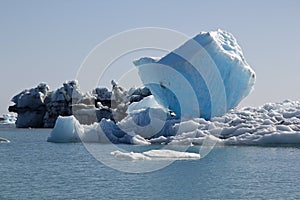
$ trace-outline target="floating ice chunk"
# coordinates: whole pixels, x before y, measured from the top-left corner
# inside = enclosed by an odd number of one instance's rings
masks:
[[[91,143],[95,142],[100,143],[120,143],[140,145],[148,145],[151,143],[144,138],[134,133],[128,134],[120,129],[115,123],[110,120],[102,119],[100,123],[96,123],[89,125],[84,125],[80,124],[78,120],[74,116],[70,116],[64,117],[59,116],[56,121],[55,126],[52,130],[47,140],[49,142],[57,142],[61,143],[76,142],[81,142],[79,141]]]
[[[74,142],[79,142],[80,140],[80,134],[83,134],[83,129],[79,122],[78,122],[74,116],[63,117],[59,116],[57,119],[57,120],[54,127],[51,132],[50,135],[47,140],[49,142],[59,142],[63,143]]]
[[[172,150],[162,149],[158,150],[152,150],[140,153],[130,152],[122,152],[118,150],[116,151],[111,152],[111,155],[120,160],[196,160],[200,159],[200,154],[194,153],[184,152]]]
[[[160,150],[152,150],[144,152],[143,154],[152,158],[153,159],[163,159],[169,160],[167,159],[174,160],[185,160],[196,159],[200,159],[200,154],[187,152],[183,152],[172,150],[162,149]]]
[[[10,142],[8,139],[2,138],[0,136],[0,143],[5,142]]]
[[[47,140],[49,142],[65,143],[74,142],[81,142],[79,141],[88,142],[96,142],[107,143],[108,141],[104,133],[97,122],[91,125],[84,125],[80,124],[78,120],[72,115],[73,116],[68,116],[64,117],[60,116],[58,117],[54,127],[51,132],[50,135]]]
[[[111,152],[111,156],[112,154],[116,159],[121,160],[130,160],[128,161],[133,160],[151,160],[151,158],[142,154],[142,153],[127,152],[127,153],[119,151],[118,149],[117,151],[115,151]]]

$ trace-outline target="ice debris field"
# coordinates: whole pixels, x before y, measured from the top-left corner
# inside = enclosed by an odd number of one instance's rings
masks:
[[[210,120],[206,120],[202,118],[195,118],[191,120],[180,122],[166,123],[157,135],[152,136],[153,126],[145,128],[140,133],[137,126],[131,126],[132,123],[136,123],[133,116],[136,115],[131,115],[119,123],[116,124],[109,120],[103,120],[99,123],[95,123],[91,125],[81,125],[74,116],[64,117],[59,117],[55,126],[48,140],[56,142],[78,142],[81,140],[85,142],[99,142],[105,143],[109,142],[134,144],[139,145],[159,144],[178,145],[200,145],[208,136],[210,140],[216,140],[219,144],[232,145],[262,145],[285,144],[300,144],[300,103],[295,101],[287,101],[280,103],[269,103],[257,108],[253,107],[248,107],[238,110],[232,110],[223,116],[214,118]],[[142,113],[146,111],[144,109],[138,112],[142,117],[146,116]],[[161,127],[160,123],[151,125]],[[123,125],[126,132],[121,129]],[[154,120],[158,121],[160,119],[156,118]],[[149,133],[149,138],[146,137]]]
[[[255,73],[245,60],[241,49],[233,35],[222,30],[207,32],[202,32],[179,47],[161,58],[144,57],[133,61],[145,86],[144,88],[132,88],[127,91],[113,80],[111,92],[106,88],[96,88],[91,93],[82,94],[79,88],[79,84],[75,81],[64,83],[63,87],[53,91],[45,84],[41,84],[37,87],[29,90],[25,90],[11,99],[16,104],[9,109],[18,113],[17,127],[54,127],[47,141],[52,142],[79,142],[148,145],[152,144],[175,145],[184,145],[188,146],[201,145],[206,141],[211,141],[223,145],[300,145],[300,102],[287,100],[280,103],[268,103],[259,107],[248,107],[237,109],[237,105],[252,91],[255,83]],[[186,152],[178,152],[170,150],[152,150],[141,153],[125,153],[118,150],[110,153],[118,159],[139,159],[143,160],[160,159],[199,159],[200,155]]]

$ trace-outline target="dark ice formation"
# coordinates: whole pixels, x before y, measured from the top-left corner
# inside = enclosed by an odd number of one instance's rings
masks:
[[[37,128],[38,127],[43,127],[44,124],[43,119],[46,112],[46,107],[47,103],[49,100],[49,90],[50,90],[49,86],[45,83],[40,83],[36,88],[28,89],[25,90],[20,93],[12,98],[12,102],[16,104],[14,105],[9,107],[9,112],[14,112],[18,113],[18,117],[16,123],[16,127],[20,128],[31,127]]]
[[[77,80],[72,80],[74,81],[65,82],[62,87],[54,91],[50,91],[50,87],[45,83],[41,83],[36,87],[31,89],[27,89],[21,92],[12,98],[14,105],[9,107],[9,112],[16,112],[18,115],[16,123],[16,128],[26,128],[30,127],[35,128],[53,128],[58,117],[59,116],[68,116],[73,115],[83,124],[89,124],[101,121],[102,118],[109,119],[115,122],[122,120],[123,118],[127,116],[126,110],[131,103],[139,101],[152,94],[148,88],[131,88],[128,92],[114,81],[112,81],[112,91],[110,91],[106,88],[96,88],[91,92],[85,94],[81,92]]]

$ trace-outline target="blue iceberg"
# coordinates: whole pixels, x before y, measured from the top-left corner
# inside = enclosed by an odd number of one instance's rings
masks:
[[[186,118],[190,118],[201,117],[206,119],[210,119],[216,116],[221,116],[231,109],[237,106],[251,91],[255,82],[255,73],[247,63],[243,55],[242,51],[235,38],[229,33],[222,30],[207,32],[202,32],[165,56],[159,59],[155,58],[146,57],[133,61],[139,70],[139,74],[145,86],[149,88],[157,101],[166,108],[174,112],[177,117]]]

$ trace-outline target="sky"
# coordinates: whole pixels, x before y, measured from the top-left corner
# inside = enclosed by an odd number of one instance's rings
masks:
[[[0,100],[0,114],[8,113],[7,108],[11,104],[10,99],[25,88],[33,88],[41,82],[47,82],[53,90],[61,86],[64,81],[74,79],[81,64],[92,49],[97,45],[113,35],[130,29],[146,27],[159,27],[171,29],[181,32],[191,37],[202,31],[208,31],[220,28],[231,32],[237,39],[242,48],[246,60],[256,73],[257,79],[253,92],[239,106],[258,106],[268,102],[279,102],[287,99],[300,100],[299,84],[300,86],[300,62],[299,58],[300,48],[300,28],[299,24],[300,18],[300,1],[294,0],[271,0],[267,1],[256,0],[248,1],[230,0],[224,1],[220,0],[210,1],[194,0],[186,1],[156,0],[146,1],[130,0],[126,1],[60,0],[53,0],[49,1],[43,0],[0,0],[0,89],[1,93]]]

